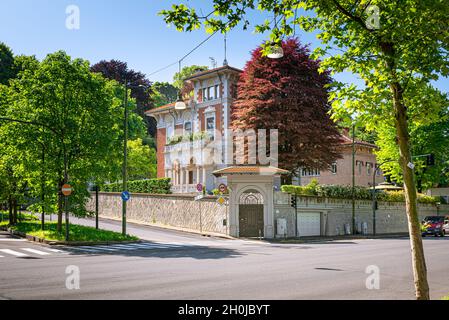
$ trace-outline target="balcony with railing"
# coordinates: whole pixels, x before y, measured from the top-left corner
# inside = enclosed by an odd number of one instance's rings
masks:
[[[193,133],[185,135],[177,135],[169,138],[165,147],[165,153],[175,152],[179,152],[183,150],[201,149],[208,143],[212,140],[212,135],[207,132],[199,132],[197,133]]]
[[[197,185],[195,184],[185,184],[183,185],[173,185],[171,188],[172,193],[176,194],[179,193],[197,193]]]

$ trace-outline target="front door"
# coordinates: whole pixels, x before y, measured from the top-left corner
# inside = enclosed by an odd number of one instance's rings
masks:
[[[239,206],[239,233],[240,237],[255,237],[264,236],[264,225],[263,208],[263,204],[247,204]]]

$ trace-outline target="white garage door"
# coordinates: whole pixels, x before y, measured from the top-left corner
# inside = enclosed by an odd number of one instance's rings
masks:
[[[299,236],[320,236],[321,234],[321,222],[320,213],[312,212],[299,212],[297,222],[298,220],[298,230]]]

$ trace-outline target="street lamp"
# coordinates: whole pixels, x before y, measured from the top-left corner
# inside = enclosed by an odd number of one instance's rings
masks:
[[[185,110],[187,107],[185,102],[183,101],[181,93],[179,93],[178,98],[178,99],[175,104],[175,110]]]
[[[268,58],[273,59],[279,59],[283,57],[284,57],[284,51],[281,45],[275,43],[271,43],[270,46],[270,51],[267,55]]]

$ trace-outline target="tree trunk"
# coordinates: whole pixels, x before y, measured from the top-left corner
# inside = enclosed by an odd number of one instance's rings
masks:
[[[58,185],[58,217],[57,230],[60,234],[62,231],[62,222],[63,218],[64,200],[63,195],[61,190],[64,183],[63,181],[60,181]]]
[[[8,203],[9,217],[9,224],[12,225],[14,224],[13,213],[13,205],[12,196],[10,195],[8,199]]]
[[[17,204],[18,206],[17,202],[17,199],[13,199],[13,224],[16,225],[17,223]]]
[[[426,300],[430,299],[426,265],[422,240],[420,224],[417,206],[417,194],[413,169],[407,165],[412,162],[410,148],[407,118],[407,111],[403,101],[403,97],[401,85],[397,82],[393,82],[390,86],[393,96],[393,101],[395,113],[395,123],[398,141],[400,157],[400,163],[403,173],[404,187],[404,191],[406,203],[406,209],[410,239],[413,271],[416,296],[417,300]]]

